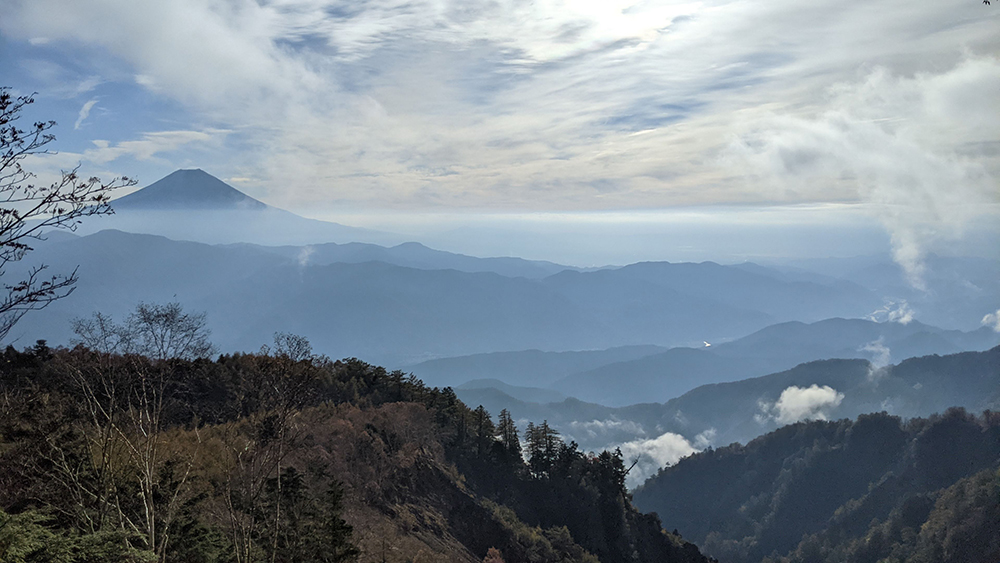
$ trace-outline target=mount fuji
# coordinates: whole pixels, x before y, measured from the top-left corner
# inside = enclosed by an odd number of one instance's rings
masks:
[[[176,240],[184,240],[211,244],[250,243],[273,246],[327,243],[364,242],[378,244],[398,244],[404,241],[402,237],[388,233],[306,218],[266,204],[243,193],[201,169],[190,169],[176,171],[146,187],[112,201],[114,215],[91,218],[80,227],[78,234],[91,234],[101,230],[112,229],[135,233],[160,235]]]

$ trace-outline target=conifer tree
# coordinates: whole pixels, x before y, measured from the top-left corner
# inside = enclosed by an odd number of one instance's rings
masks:
[[[498,418],[497,435],[502,445],[504,454],[508,460],[516,460],[520,461],[522,458],[522,450],[520,442],[518,430],[508,410],[502,409]]]

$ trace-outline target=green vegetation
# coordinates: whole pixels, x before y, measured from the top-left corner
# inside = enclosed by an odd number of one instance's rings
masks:
[[[147,356],[86,348],[50,349],[42,341],[24,352],[8,347],[0,359],[0,561],[83,561],[288,562],[483,560],[493,547],[503,560],[543,562],[706,561],[694,546],[662,530],[658,518],[636,511],[624,486],[625,470],[619,453],[584,454],[543,423],[528,430],[528,461],[522,460],[518,429],[506,412],[495,421],[483,408],[468,409],[450,389],[429,388],[415,378],[352,359],[337,362],[313,355],[305,339],[279,334],[274,350],[204,359],[151,359]]]
[[[960,409],[951,409],[942,415],[905,421],[883,413],[864,415],[854,421],[812,422],[789,425],[750,442],[702,452],[663,470],[634,493],[638,507],[670,515],[671,522],[706,551],[724,561],[786,563],[978,561],[992,563],[1000,558],[997,536],[1000,508],[997,469],[1000,464],[1000,415],[988,411],[977,417]]]

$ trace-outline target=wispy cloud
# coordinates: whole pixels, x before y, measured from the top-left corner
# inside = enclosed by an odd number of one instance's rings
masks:
[[[96,98],[88,101],[82,106],[79,112],[78,117],[74,125],[74,130],[78,130],[83,122],[88,118],[91,110],[97,102]]]
[[[758,187],[801,197],[849,198],[855,195],[870,204],[890,234],[894,257],[915,287],[924,289],[925,257],[929,244],[943,238],[957,238],[966,224],[980,213],[983,205],[1000,201],[994,161],[981,157],[993,151],[1000,128],[1000,113],[986,108],[1000,105],[1000,59],[988,57],[966,60],[944,73],[919,73],[911,77],[898,76],[879,68],[859,82],[839,84],[829,89],[830,108],[815,116],[776,114],[752,124],[733,147],[762,176]]]
[[[918,276],[922,242],[944,224],[962,220],[932,184],[972,183],[954,198],[980,192],[995,172],[997,157],[986,149],[1000,139],[1000,128],[988,128],[997,105],[989,77],[997,62],[980,54],[997,52],[996,13],[978,7],[886,0],[846,5],[839,1],[703,2],[471,0],[257,1],[190,0],[149,4],[124,0],[80,1],[36,0],[16,3],[0,26],[11,37],[50,37],[50,45],[82,45],[93,59],[109,55],[131,67],[133,79],[152,94],[184,104],[196,121],[240,132],[239,152],[232,152],[232,174],[250,178],[278,205],[401,207],[584,210],[698,204],[824,201],[865,201],[879,209],[896,242],[897,256]],[[861,178],[816,184],[814,190],[759,188],[726,164],[730,139],[741,130],[748,144],[766,156],[792,140],[804,140],[826,169]],[[880,149],[857,171],[836,166],[848,151]],[[843,110],[851,100],[864,101],[867,114]],[[867,76],[858,72],[875,64],[887,70]],[[830,84],[855,84],[853,88],[830,91]],[[805,163],[792,158],[787,164],[798,171]],[[875,160],[897,160],[895,167],[883,167]],[[976,132],[950,130],[972,123]],[[905,169],[918,178],[908,183]]]
[[[200,131],[192,131],[184,130],[151,132],[143,134],[139,139],[124,141],[117,143],[111,143],[105,140],[93,140],[94,147],[84,151],[82,155],[83,160],[102,165],[126,156],[139,160],[151,160],[162,154],[176,151],[188,144],[208,144],[219,143],[230,132],[223,130],[208,129]]]
[[[859,351],[867,352],[871,355],[867,377],[870,382],[876,382],[889,372],[887,371],[891,358],[891,351],[889,347],[885,345],[883,338],[879,339],[869,342],[859,348]]]

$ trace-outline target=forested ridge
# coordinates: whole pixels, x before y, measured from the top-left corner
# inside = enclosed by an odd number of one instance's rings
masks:
[[[470,409],[448,388],[431,388],[399,371],[390,372],[355,359],[335,361],[313,355],[305,340],[284,336],[274,350],[204,359],[152,359],[141,355],[98,352],[84,347],[51,349],[41,342],[21,352],[9,346],[0,357],[0,561],[182,561],[186,562],[321,561],[476,561],[499,555],[508,562],[707,561],[694,545],[663,531],[658,517],[637,512],[624,485],[626,470],[620,453],[588,454],[565,442],[545,422],[525,428],[528,450],[522,454],[519,430],[506,412],[495,419],[482,408]]]
[[[671,515],[671,523],[707,553],[727,562],[808,563],[924,563],[971,562],[994,563],[1000,559],[1000,414],[988,411],[978,416],[957,408],[931,417],[905,420],[882,412],[860,416],[855,420],[801,422],[781,428],[744,445],[736,444],[695,454],[660,472],[635,491],[636,504],[642,509]]]

